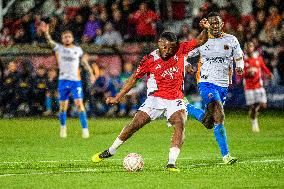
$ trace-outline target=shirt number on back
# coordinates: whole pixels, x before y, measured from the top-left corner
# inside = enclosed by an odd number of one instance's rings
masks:
[[[77,87],[77,91],[79,95],[80,94],[82,93],[82,88],[81,87]]]

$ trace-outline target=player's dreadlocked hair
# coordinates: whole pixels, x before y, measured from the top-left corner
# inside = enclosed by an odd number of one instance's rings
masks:
[[[168,31],[163,32],[160,36],[159,39],[165,39],[171,42],[173,42],[177,43],[178,41],[177,37],[175,33]]]
[[[221,15],[217,12],[211,12],[207,15],[207,19],[210,17],[217,16],[221,18]]]

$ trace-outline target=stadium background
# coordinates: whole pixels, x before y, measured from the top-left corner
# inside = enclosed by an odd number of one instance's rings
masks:
[[[125,116],[138,106],[143,100],[145,96],[145,86],[143,87],[144,80],[141,85],[129,98],[127,102],[128,112],[120,112],[120,106],[113,109],[105,105],[104,100],[107,96],[114,95],[121,87],[126,78],[137,65],[141,57],[155,48],[155,41],[160,33],[165,30],[172,30],[178,34],[180,41],[195,38],[199,32],[198,22],[211,11],[219,11],[225,23],[224,30],[236,36],[244,48],[246,42],[253,41],[259,52],[264,58],[266,64],[275,76],[270,80],[264,79],[264,85],[267,91],[268,101],[268,108],[284,108],[284,62],[283,58],[284,52],[283,44],[284,30],[284,22],[283,3],[279,0],[256,0],[250,1],[218,0],[195,1],[191,0],[143,1],[135,0],[73,1],[53,0],[39,1],[35,0],[15,1],[2,0],[2,5],[10,9],[0,9],[4,13],[0,38],[0,71],[1,81],[0,85],[1,115],[5,118],[16,116],[22,116],[41,115],[45,110],[45,96],[51,92],[46,82],[44,87],[38,88],[40,79],[38,71],[40,68],[45,70],[44,81],[47,82],[49,74],[53,69],[57,69],[55,57],[47,45],[43,35],[38,29],[39,24],[41,20],[50,23],[52,37],[59,42],[61,31],[68,29],[73,31],[76,43],[82,46],[85,52],[91,55],[90,65],[99,65],[100,75],[95,84],[91,85],[88,81],[88,76],[82,70],[82,78],[84,82],[84,90],[86,106],[90,115],[102,116],[109,115],[117,115]],[[230,88],[226,107],[245,107],[245,101],[242,83],[242,79],[234,77],[233,84]],[[194,104],[201,107],[194,76],[186,75],[185,93]],[[142,19],[135,15],[139,9],[146,12],[147,17]],[[12,66],[16,66],[16,73],[12,80],[8,76]],[[55,92],[53,110],[56,115],[57,106]],[[75,116],[76,112],[71,104],[69,114]],[[148,8],[140,5],[144,2]]]

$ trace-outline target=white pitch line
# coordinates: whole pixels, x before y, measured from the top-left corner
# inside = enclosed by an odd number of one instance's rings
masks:
[[[14,173],[0,174],[0,177],[21,176],[40,175],[45,175],[60,174],[77,173],[81,173],[96,172],[100,170],[98,169],[93,169],[87,168],[89,169],[82,169],[66,171],[50,172],[40,172],[22,173]],[[284,159],[268,159],[264,160],[260,160],[244,161],[237,162],[237,164],[241,164],[258,163],[268,163],[279,162],[283,162],[284,160]],[[224,163],[212,163],[208,164],[194,164],[188,166],[190,167],[209,166],[214,165],[224,165]],[[59,161],[39,161],[42,162],[61,162]],[[70,160],[73,161],[87,161],[85,160]],[[191,158],[179,158],[185,160]],[[123,160],[121,159],[111,159],[114,160]],[[65,162],[68,162],[68,160],[65,160]],[[21,162],[17,162],[15,163],[20,163]],[[4,162],[7,163],[9,162]],[[1,163],[3,163],[2,161]],[[16,162],[12,162],[14,163]],[[27,163],[26,161],[25,163]],[[30,163],[29,161],[28,163]]]
[[[82,160],[48,160],[30,161],[17,161],[7,162],[9,161],[0,162],[0,164],[21,164],[38,163],[60,163],[65,162],[63,163],[78,162],[91,162],[91,160],[84,160],[80,159]],[[275,162],[279,162],[284,161],[284,159],[268,159],[264,160],[260,160],[244,161],[239,161],[236,163],[264,163]],[[107,160],[110,161],[121,161],[124,159],[122,158],[111,158]],[[193,164],[196,165],[205,165],[220,164],[220,165],[225,163],[211,163],[209,164]],[[180,160],[193,160],[192,158],[188,158],[184,157],[185,158],[177,158]],[[144,158],[142,159],[151,160],[155,158],[153,158]],[[210,159],[204,159],[205,161]]]

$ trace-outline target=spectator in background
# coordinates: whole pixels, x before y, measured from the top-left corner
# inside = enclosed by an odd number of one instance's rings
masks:
[[[97,18],[96,19],[94,15],[90,15],[89,18],[89,19],[86,24],[85,27],[83,34],[83,37],[82,42],[87,43],[88,43],[96,37],[96,31],[97,29],[101,29],[101,25],[99,20]]]
[[[102,36],[102,45],[111,46],[121,46],[123,42],[123,40],[120,33],[118,31],[114,30],[114,29],[111,23],[110,22],[105,25],[105,30]]]
[[[92,8],[90,2],[90,0],[83,0],[82,6],[81,7],[79,11],[78,12],[79,15],[82,15],[84,25],[87,21],[88,21],[89,17],[92,13]]]
[[[180,31],[178,35],[178,39],[180,42],[185,41],[186,41],[190,32],[190,26],[187,24],[183,24],[181,27]]]
[[[207,17],[206,13],[207,11],[203,8],[201,6],[201,9],[200,7],[196,17],[193,18],[192,24],[192,28],[198,30],[200,33],[201,31],[201,29],[199,25],[200,22],[206,15]]]
[[[256,14],[256,19],[255,17],[257,24],[257,33],[259,34],[263,27],[264,27],[266,20],[266,15],[264,10],[259,10]]]
[[[105,10],[101,11],[101,12],[99,16],[99,19],[102,26],[102,27],[106,26],[104,25],[107,24],[109,20],[109,16],[106,10]]]
[[[281,20],[281,16],[278,11],[277,7],[273,6],[269,8],[269,14],[267,19],[267,23],[268,22],[270,23],[270,27],[276,28],[274,27],[276,27],[280,24]]]
[[[17,29],[16,29],[14,37],[14,39],[13,39],[16,44],[25,44],[29,42],[29,40],[27,34],[26,34],[24,29],[23,28],[19,28]]]
[[[253,0],[252,3],[252,12],[255,17],[257,15],[257,11],[258,12],[262,10],[266,13],[268,10],[268,5],[266,0]]]
[[[71,22],[70,27],[72,32],[74,36],[74,39],[76,43],[81,43],[84,30],[84,21],[82,16],[78,14],[79,15],[76,15],[74,20],[72,21]]]
[[[108,111],[108,107],[105,104],[106,97],[115,96],[116,92],[115,88],[109,76],[108,76],[104,67],[100,67],[99,70],[99,76],[98,76],[96,81],[94,84],[92,91],[92,95],[94,99],[95,106],[95,110],[97,115],[103,115]]]
[[[59,21],[57,17],[56,16],[52,16],[50,19],[49,24],[49,28],[51,37],[57,41],[60,41],[61,35],[59,31],[60,31]]]
[[[1,100],[0,105],[4,115],[4,118],[9,118],[14,117],[17,109],[17,103],[16,99],[17,91],[17,87],[19,75],[17,71],[17,63],[13,61],[11,61],[6,65],[3,78],[3,84],[0,92]]]
[[[27,14],[23,16],[21,20],[21,24],[20,24],[22,29],[24,30],[26,43],[30,43],[32,40],[32,16],[31,14]]]
[[[33,111],[32,109],[33,115],[39,114],[41,115],[44,110],[46,87],[47,89],[46,80],[46,70],[44,66],[42,65],[36,69],[36,74],[34,78],[33,79],[33,90],[32,88],[33,94]]]
[[[41,16],[40,14],[36,14],[31,22],[30,26],[31,34],[31,41],[35,41],[37,40],[38,30],[39,32],[38,28],[39,24],[40,26],[41,20]]]
[[[122,17],[122,15],[120,11],[116,11],[112,13],[112,18],[111,23],[112,23],[115,30],[120,32],[120,33],[123,37],[124,38],[128,38],[127,35],[127,23],[126,19]]]
[[[68,15],[64,13],[62,17],[62,19],[60,23],[59,24],[59,31],[56,32],[59,32],[60,34],[64,31],[67,30],[71,30],[71,27]]]
[[[33,92],[33,75],[32,77],[33,69],[31,63],[27,60],[22,60],[21,63],[22,71],[20,72],[18,81],[17,86],[17,93],[16,97],[18,109],[17,110],[20,116],[21,115],[29,115],[31,112],[31,110],[33,102],[32,94]]]
[[[130,107],[129,110],[128,115],[132,117],[133,116],[134,116],[139,106],[139,100],[141,96],[141,94],[145,86],[145,83],[142,81],[138,81],[138,82],[134,88],[132,88],[120,102],[119,105],[119,110],[118,115],[121,117],[126,115],[128,107]],[[132,62],[126,62],[124,65],[123,69],[123,73],[120,75],[120,79],[123,85],[129,77],[133,74],[133,66]]]
[[[44,112],[43,113],[44,116],[47,116],[52,115],[53,111],[53,105],[55,101],[57,111],[59,107],[59,98],[57,88],[58,82],[57,77],[58,79],[57,73],[58,73],[57,69],[53,68],[49,68],[47,72],[47,76],[46,87],[47,85],[45,96],[45,105],[46,111]]]
[[[159,15],[155,12],[149,9],[147,3],[144,3],[144,2],[139,5],[139,10],[138,10],[131,15],[129,16],[130,22],[130,23],[135,25],[136,29],[137,40],[140,41],[154,41],[157,34],[157,29],[156,24],[159,19]]]
[[[122,14],[124,18],[128,18],[130,14],[134,12],[134,9],[131,1],[130,3],[130,0],[121,0],[120,3],[120,9],[122,12]]]
[[[96,32],[95,44],[101,46],[102,46],[104,42],[103,41],[102,35],[103,35],[102,29],[97,29]]]
[[[0,45],[3,46],[8,46],[13,44],[13,42],[12,37],[11,37],[9,28],[5,27],[1,30],[0,37]]]

